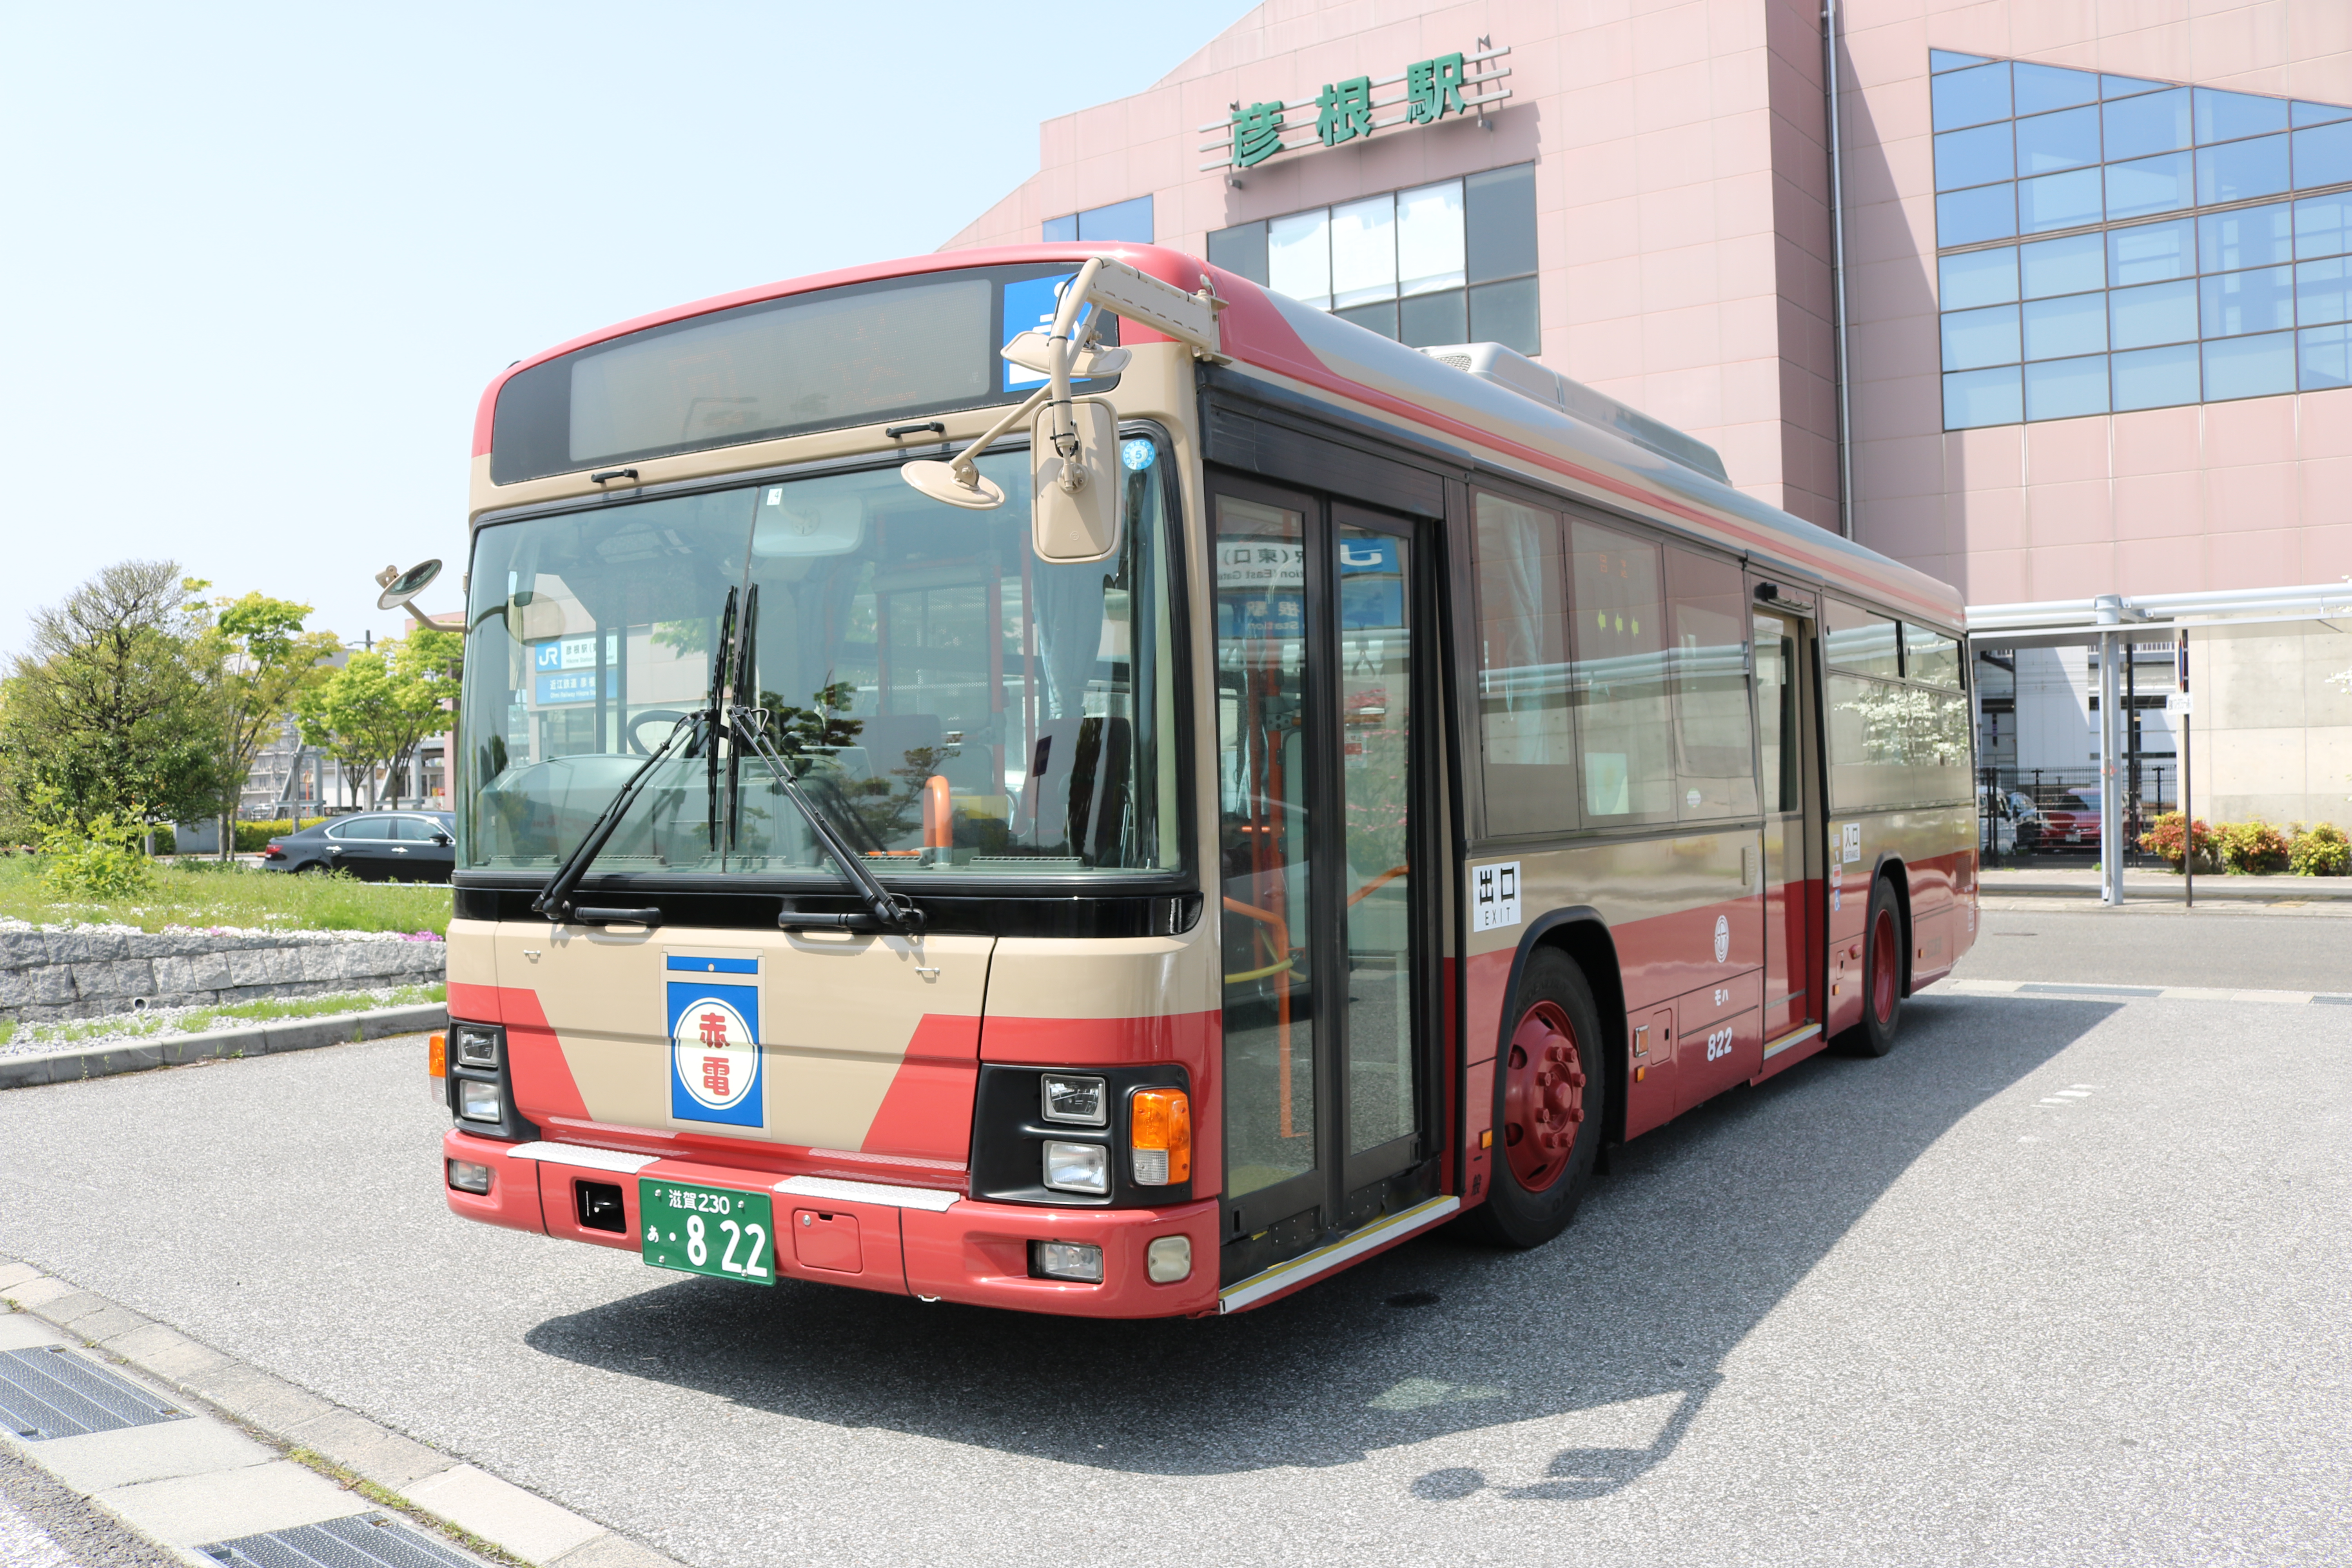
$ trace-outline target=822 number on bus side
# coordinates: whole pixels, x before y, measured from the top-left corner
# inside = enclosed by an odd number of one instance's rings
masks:
[[[639,1208],[643,1261],[654,1267],[770,1285],[774,1284],[772,1200],[766,1194],[640,1178]]]

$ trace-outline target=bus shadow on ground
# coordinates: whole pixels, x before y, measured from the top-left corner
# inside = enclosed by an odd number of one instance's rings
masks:
[[[1723,1361],[1940,1136],[2118,1011],[2115,1004],[1953,998],[1928,994],[1911,1003],[1902,1043],[1884,1060],[1816,1058],[1755,1089],[1740,1089],[1615,1152],[1572,1228],[1545,1248],[1514,1254],[1438,1234],[1409,1244],[1273,1306],[1229,1319],[1129,1322],[1035,1316],[782,1280],[770,1290],[688,1278],[536,1326],[525,1341],[541,1353],[835,1428],[872,1427],[1034,1458],[1143,1474],[1194,1476],[1379,1461],[1412,1494],[1436,1501],[1485,1490],[1528,1500],[1593,1499],[1628,1485],[1669,1458],[1721,1380]]]

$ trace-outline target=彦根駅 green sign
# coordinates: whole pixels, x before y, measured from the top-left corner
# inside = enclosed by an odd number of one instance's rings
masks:
[[[1433,125],[1448,116],[1477,116],[1512,94],[1498,84],[1511,70],[1495,63],[1511,52],[1508,47],[1490,47],[1483,38],[1476,53],[1457,52],[1412,62],[1399,75],[1375,80],[1368,75],[1324,84],[1311,99],[1234,101],[1228,120],[1200,126],[1202,132],[1221,132],[1199,150],[1223,155],[1200,166],[1202,172],[1223,169],[1237,174],[1277,155],[1315,147],[1337,147],[1392,127]]]

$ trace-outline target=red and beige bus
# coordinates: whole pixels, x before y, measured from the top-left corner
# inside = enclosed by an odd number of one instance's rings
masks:
[[[1165,247],[1042,246],[936,255],[762,288],[623,323],[517,364],[486,392],[475,432],[449,1033],[435,1052],[448,1205],[461,1216],[636,1253],[645,1264],[770,1286],[783,1277],[967,1303],[1110,1317],[1211,1314],[1261,1305],[1443,1222],[1533,1247],[1572,1219],[1603,1149],[1823,1049],[1887,1050],[1906,995],[1948,972],[1976,930],[1976,841],[1961,604],[1950,588],[1736,490],[1711,448],[1493,344],[1418,352]]]

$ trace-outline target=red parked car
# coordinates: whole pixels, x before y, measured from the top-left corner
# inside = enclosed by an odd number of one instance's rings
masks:
[[[2101,792],[2095,789],[2063,793],[2040,805],[2042,825],[2037,842],[2041,848],[2098,848],[2101,841]]]

